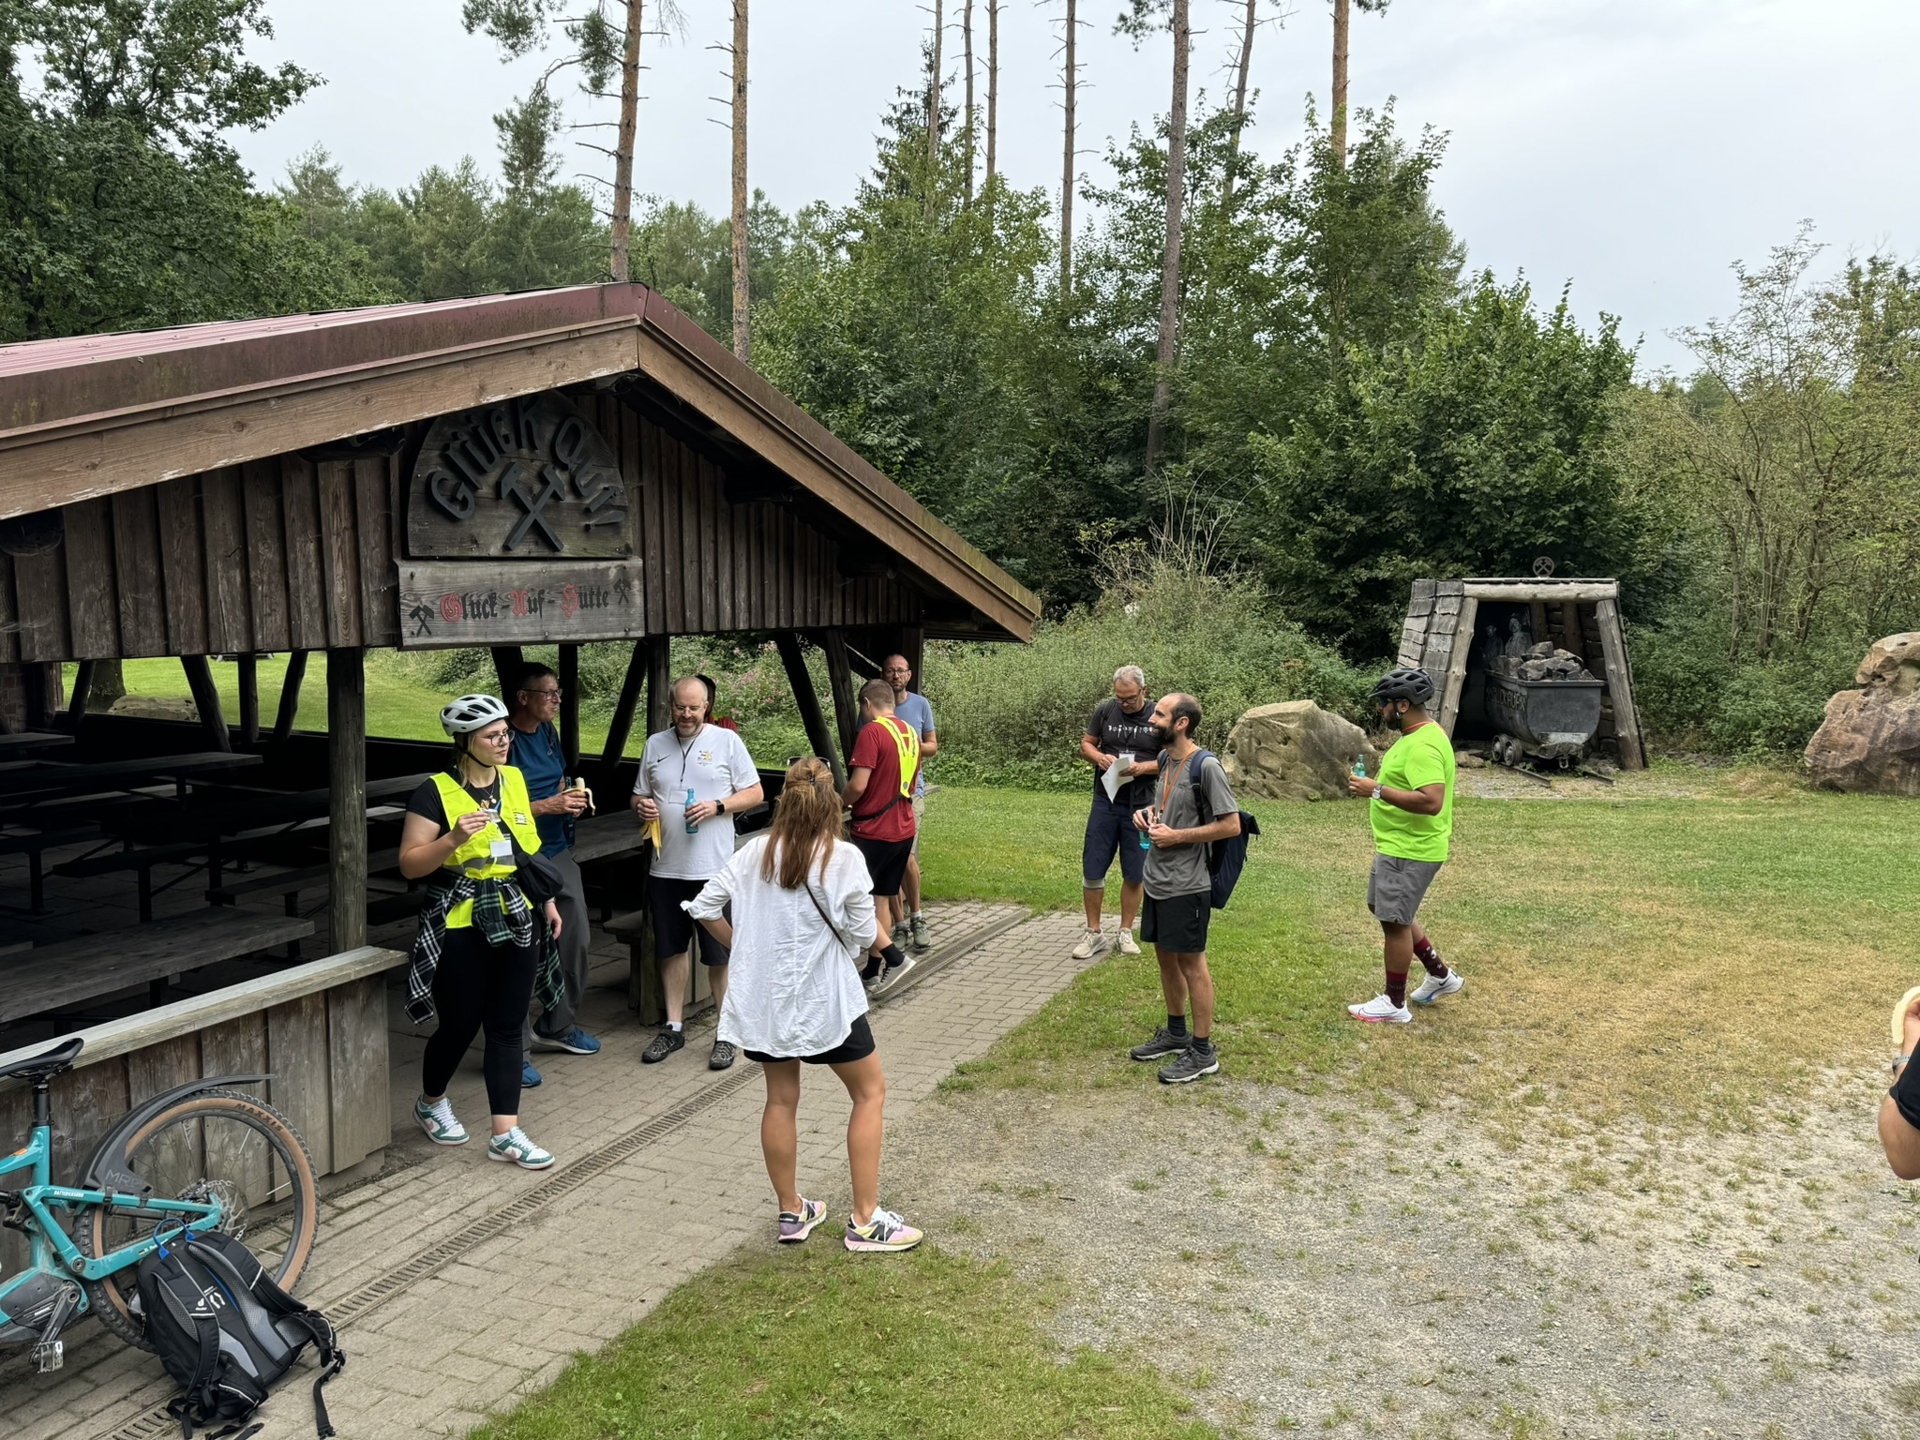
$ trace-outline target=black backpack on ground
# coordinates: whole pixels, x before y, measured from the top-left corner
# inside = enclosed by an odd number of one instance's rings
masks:
[[[1240,827],[1237,835],[1209,844],[1210,909],[1225,909],[1244,867],[1250,838],[1261,834],[1258,819],[1242,809],[1239,813]],[[1210,825],[1217,818],[1212,813],[1202,781],[1202,767],[1206,758],[1218,759],[1210,750],[1197,749],[1190,759],[1189,781],[1204,825]]]
[[[257,1258],[239,1240],[217,1232],[202,1235],[189,1231],[140,1263],[137,1284],[147,1340],[183,1391],[167,1408],[181,1422],[183,1438],[191,1440],[196,1426],[244,1423],[263,1403],[274,1384],[295,1365],[308,1344],[316,1345],[324,1370],[313,1385],[316,1430],[321,1439],[335,1435],[320,1390],[346,1364],[331,1324],[319,1313],[288,1296],[265,1272]]]

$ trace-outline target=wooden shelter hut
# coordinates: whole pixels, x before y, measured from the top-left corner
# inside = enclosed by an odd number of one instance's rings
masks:
[[[661,298],[640,285],[615,284],[0,347],[0,853],[31,858],[32,892],[0,894],[17,923],[0,937],[0,1019],[18,1044],[71,1029],[75,1012],[131,993],[158,1003],[97,1026],[62,1103],[69,1157],[126,1105],[184,1076],[261,1068],[327,1171],[348,1167],[387,1142],[386,974],[403,957],[365,945],[370,918],[405,913],[404,886],[369,889],[370,846],[383,806],[444,762],[444,747],[366,735],[365,650],[489,646],[504,674],[526,644],[558,644],[569,766],[616,800],[583,827],[582,858],[631,857],[642,842],[623,800],[635,767],[621,762],[634,728],[667,725],[670,637],[738,632],[777,644],[813,749],[841,767],[857,726],[854,677],[894,650],[919,663],[926,637],[1026,640],[1037,599]],[[177,656],[195,699],[197,723],[87,712],[99,661]],[[56,874],[140,883],[140,924],[70,916],[64,936],[40,928],[45,857]],[[581,755],[577,646],[615,639],[634,647],[603,751]],[[312,937],[324,893],[324,957],[176,998],[168,978]],[[196,865],[213,904],[154,919],[155,872]],[[306,656],[325,652],[326,734],[294,728]],[[261,716],[256,656],[290,656],[276,716]],[[239,725],[223,718],[209,657],[238,659]],[[824,650],[831,683],[824,707],[808,677],[803,644]],[[232,873],[262,857],[277,860],[273,875]],[[13,1118],[0,1092],[0,1138]]]
[[[1436,718],[1459,745],[1489,733],[1481,699],[1491,627],[1493,643],[1503,642],[1516,624],[1534,641],[1549,641],[1579,657],[1604,686],[1596,744],[1615,749],[1623,768],[1645,768],[1644,744],[1634,702],[1630,664],[1618,613],[1619,585],[1613,578],[1527,578],[1416,579],[1399,647],[1398,664],[1425,668],[1433,678],[1442,700]]]

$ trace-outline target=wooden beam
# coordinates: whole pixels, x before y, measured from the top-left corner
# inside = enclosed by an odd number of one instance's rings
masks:
[[[558,682],[563,692],[560,715],[560,736],[567,775],[576,775],[580,753],[579,648],[578,644],[563,644],[558,647]]]
[[[78,663],[72,692],[67,700],[64,713],[65,729],[78,734],[92,693],[97,661],[83,660]]]
[[[1601,638],[1607,690],[1612,703],[1616,736],[1623,768],[1644,769],[1647,765],[1643,736],[1638,721],[1627,652],[1615,601],[1609,598],[1596,602],[1596,619]]]
[[[850,761],[859,726],[859,710],[852,679],[851,662],[843,631],[834,626],[822,632],[822,645],[827,657],[830,685],[843,758]]]
[[[182,655],[180,659],[203,728],[211,745],[219,751],[232,751],[231,738],[211,672],[208,658],[203,655]]]
[[[774,639],[790,682],[809,742],[816,755],[829,763],[837,786],[845,787],[845,772],[812,683],[799,636],[797,632],[778,632]]]
[[[1617,599],[1618,582],[1610,581],[1556,583],[1500,582],[1482,582],[1466,581],[1463,588],[1464,595],[1481,600],[1517,602],[1543,601],[1592,603],[1604,599]]]
[[[329,650],[327,668],[329,793],[330,949],[337,953],[366,944],[367,849],[366,790],[366,720],[364,652],[357,647]]]
[[[648,734],[658,733],[672,726],[672,677],[670,669],[670,638],[664,635],[647,637],[647,722]]]
[[[649,652],[647,641],[643,639],[634,642],[632,653],[612,717],[602,755],[602,767],[609,769],[619,764],[631,734],[632,723],[646,675]]]
[[[1586,657],[1586,649],[1577,602],[1567,601],[1560,605],[1561,628],[1566,638],[1564,647],[1571,653],[1584,661]]]
[[[1459,712],[1469,658],[1474,640],[1478,600],[1469,596],[1462,599],[1452,638],[1452,646],[1443,684],[1443,697],[1439,720],[1442,730],[1451,737]]]
[[[923,692],[925,687],[924,661],[925,657],[925,629],[923,625],[908,625],[902,627],[900,635],[900,651],[913,673],[912,688],[917,692]]]
[[[250,747],[258,744],[260,727],[257,656],[250,653],[241,655],[237,659],[240,721],[243,742]]]
[[[511,708],[512,703],[511,692],[517,685],[519,671],[524,662],[522,649],[518,646],[495,646],[490,648],[495,670],[499,698]]]
[[[289,653],[288,662],[283,677],[272,740],[276,743],[282,743],[289,739],[295,726],[301,691],[308,660],[308,651],[295,649]]]

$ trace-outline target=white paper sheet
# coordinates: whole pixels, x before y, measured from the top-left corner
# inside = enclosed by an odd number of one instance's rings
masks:
[[[1122,753],[1116,756],[1115,762],[1101,777],[1110,801],[1117,799],[1118,792],[1122,785],[1128,783],[1124,772],[1134,759],[1130,753]]]

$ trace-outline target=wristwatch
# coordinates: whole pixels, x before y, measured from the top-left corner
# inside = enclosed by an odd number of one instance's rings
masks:
[[[726,812],[725,799],[715,800],[716,810],[716,815],[724,815]]]
[[[1381,797],[1385,788],[1383,782],[1376,780],[1375,789],[1371,798],[1378,801]]]
[[[1909,1061],[1912,1057],[1912,1052],[1898,1056],[1891,1062],[1890,1071],[1897,1075],[1901,1067]]]

